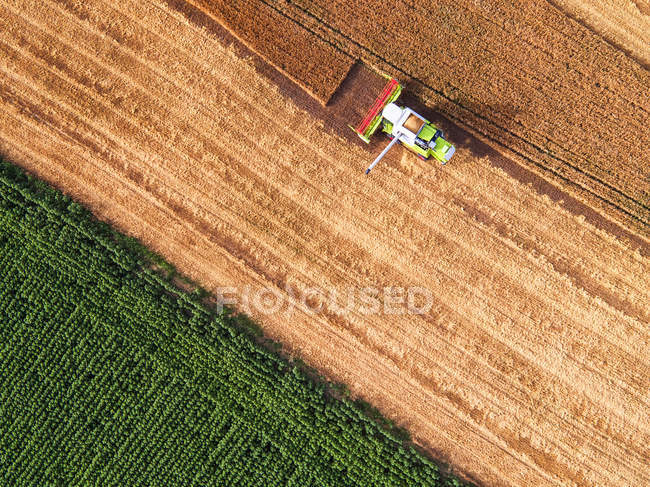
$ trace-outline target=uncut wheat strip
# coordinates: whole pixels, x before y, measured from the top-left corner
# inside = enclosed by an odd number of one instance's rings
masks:
[[[338,87],[348,74],[355,60],[331,44],[307,30],[298,28],[292,20],[264,2],[254,1],[239,1],[236,7],[213,0],[208,2],[197,0],[189,0],[193,5],[215,19],[232,34],[253,50],[261,54],[264,59],[315,96],[323,105],[327,104]],[[299,51],[294,51],[296,46],[300,46]],[[249,22],[253,17],[256,22]]]
[[[479,6],[473,3],[464,2],[454,6],[453,14],[471,24],[478,25],[485,30],[485,25],[493,27],[493,31],[507,35],[509,39],[517,44],[524,42],[530,46],[537,52],[543,52],[551,62],[558,52],[548,48],[548,38],[541,42],[539,34],[534,29],[541,26],[548,30],[548,34],[556,33],[553,41],[564,39],[570,43],[576,43],[575,39],[562,31],[555,29],[555,24],[549,24],[544,21],[544,13],[541,18],[530,11],[511,9],[507,11],[500,10],[499,4],[483,4]],[[300,18],[311,28],[320,25],[321,29],[330,28],[331,35],[320,32],[325,37],[338,34],[333,24],[337,23],[343,25],[342,20],[337,18],[337,12],[349,12],[341,2],[330,2],[325,9],[328,15],[325,19],[325,12],[309,17],[311,8],[319,9],[317,2],[297,2],[298,8],[291,8],[290,4],[284,4],[283,12],[296,18]],[[432,45],[444,45],[449,40],[449,48],[441,50],[437,54],[444,56],[448,53],[453,55],[455,50],[467,48],[463,34],[468,29],[459,29],[445,23],[437,23],[437,29],[428,30],[433,38]],[[431,20],[422,6],[416,5],[407,17],[417,18],[425,22],[437,22]],[[631,94],[638,97],[638,92],[631,90],[628,83],[622,82],[624,77],[618,75],[614,81],[618,81],[621,88],[628,88]],[[537,76],[539,69],[528,71],[529,63],[520,67],[529,76]],[[488,45],[480,48],[490,54],[503,54],[503,51],[493,50]],[[525,17],[518,22],[510,19],[515,15]],[[536,68],[548,68],[548,63],[540,63]],[[585,52],[577,51],[578,57],[584,57]],[[538,59],[534,56],[528,56],[533,63]],[[520,71],[507,73],[516,77]],[[593,57],[592,51],[586,51],[589,58]],[[495,62],[495,69],[503,65]],[[535,11],[540,10],[539,5],[535,5]],[[397,15],[404,15],[403,11],[398,11]],[[374,8],[369,4],[368,9]],[[430,74],[435,76],[435,71]]]
[[[509,8],[505,10],[499,7],[504,3],[497,3],[489,6],[495,8],[494,15],[484,16],[485,21],[495,22],[495,18],[509,18],[513,15],[523,17],[519,19],[521,23],[518,27],[526,33],[522,37],[522,32],[518,32],[517,36],[529,43],[539,50],[543,50],[548,39],[540,37],[536,29],[543,28],[551,34],[556,33],[552,41],[564,39],[563,46],[576,48],[570,51],[571,57],[577,56],[581,68],[585,69],[584,76],[589,77],[598,70],[598,63],[594,59],[607,56],[598,49],[590,49],[591,46],[602,46],[607,52],[611,52],[611,47],[603,45],[598,36],[585,36],[582,27],[577,27],[573,22],[562,15],[551,12],[543,2],[536,2],[532,10],[524,11]],[[624,97],[622,92],[612,93],[627,102],[636,103],[638,99],[643,104],[638,106],[647,113],[648,109],[647,99],[645,100],[629,85],[629,81],[637,81],[637,76],[627,69],[629,63],[612,63],[612,69],[616,72],[611,78],[617,89],[625,91],[629,97]],[[544,13],[562,21],[560,22],[547,22]],[[546,52],[552,57],[557,53],[550,50]]]
[[[522,38],[529,42],[534,42],[537,48],[543,48],[542,42],[548,42],[548,38],[539,36],[538,29],[542,28],[546,34],[556,34],[551,43],[556,44],[556,40],[569,49],[572,58],[580,61],[579,67],[584,70],[581,74],[587,78],[593,77],[598,71],[601,64],[595,60],[602,57],[608,61],[607,56],[603,51],[611,52],[611,48],[605,45],[595,36],[585,35],[584,31],[570,20],[549,10],[542,2],[534,4],[534,9],[524,11],[509,8],[503,10],[500,3],[492,5],[495,9],[496,18],[510,18],[512,15],[522,17],[518,26],[524,32],[517,32],[517,36]],[[633,90],[634,83],[630,83],[638,80],[639,71],[635,69],[631,71],[627,68],[632,66],[627,62],[621,64],[610,62],[610,68],[614,70],[615,74],[609,77],[616,87],[616,92],[609,91],[612,95],[619,96],[623,101],[632,103],[647,114],[648,108],[647,100],[642,97],[637,90]],[[547,22],[548,15],[562,22]],[[494,21],[486,16],[486,21]],[[604,49],[594,48],[599,46]],[[552,55],[556,52],[548,52]]]
[[[502,65],[506,65],[508,63],[503,64],[505,63],[501,63]],[[540,124],[534,124],[536,126]],[[435,31],[436,30],[432,31],[435,32]],[[623,170],[625,170],[624,167]],[[548,132],[547,133],[548,135]]]
[[[600,110],[602,110],[602,107],[609,104],[610,100],[606,100],[609,102],[607,104],[603,103],[598,104],[595,104],[595,109]],[[639,121],[639,123],[643,123],[643,119],[642,117]],[[600,120],[598,117],[592,117],[592,118]],[[624,170],[626,170],[626,168],[621,168]],[[635,94],[638,96],[638,93]],[[647,113],[647,108],[646,111]]]

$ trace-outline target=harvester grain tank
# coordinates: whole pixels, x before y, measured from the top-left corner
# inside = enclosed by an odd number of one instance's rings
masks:
[[[411,109],[399,106],[394,103],[401,93],[402,87],[395,79],[389,77],[389,81],[363,120],[354,130],[368,144],[371,137],[381,125],[383,132],[387,134],[392,140],[367,169],[366,174],[383,158],[393,145],[400,143],[410,150],[416,153],[421,159],[426,160],[432,157],[444,164],[450,160],[455,151],[454,146],[444,139],[442,131],[432,123]]]

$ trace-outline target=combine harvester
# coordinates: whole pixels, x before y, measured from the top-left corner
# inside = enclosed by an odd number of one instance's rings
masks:
[[[401,93],[402,87],[395,79],[389,77],[389,81],[361,123],[356,128],[350,127],[368,144],[371,135],[375,133],[381,123],[382,129],[392,140],[367,169],[366,174],[382,159],[392,146],[399,142],[418,155],[421,159],[426,160],[432,156],[443,164],[450,160],[455,151],[454,146],[444,139],[442,131],[433,124],[409,108],[401,107],[393,103]]]

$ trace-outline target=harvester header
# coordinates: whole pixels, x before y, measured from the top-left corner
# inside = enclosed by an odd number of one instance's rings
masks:
[[[360,124],[356,128],[355,130],[362,140],[363,140],[367,143],[371,142],[369,138],[376,130],[381,121],[382,117],[381,113],[384,107],[398,98],[402,90],[402,86],[395,79],[391,78],[375,101],[372,107],[368,112]]]
[[[454,146],[444,139],[442,131],[436,126],[409,108],[399,106],[394,103],[402,92],[402,86],[393,78],[389,78],[388,82],[359,125],[354,130],[367,144],[380,125],[391,141],[367,169],[366,174],[382,159],[392,146],[399,142],[410,150],[416,153],[421,159],[426,160],[433,157],[445,165],[455,152]]]

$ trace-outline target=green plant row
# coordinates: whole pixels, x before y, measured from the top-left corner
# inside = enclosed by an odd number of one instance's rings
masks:
[[[329,384],[313,378],[301,367],[272,352],[228,315],[217,315],[201,303],[200,294],[184,292],[151,267],[152,262],[172,275],[173,269],[145,249],[96,220],[81,206],[10,164],[0,161],[0,485],[156,485],[359,486],[462,485],[455,479],[442,476],[436,464],[403,442],[399,434],[380,425],[370,410],[350,400],[334,398]]]

